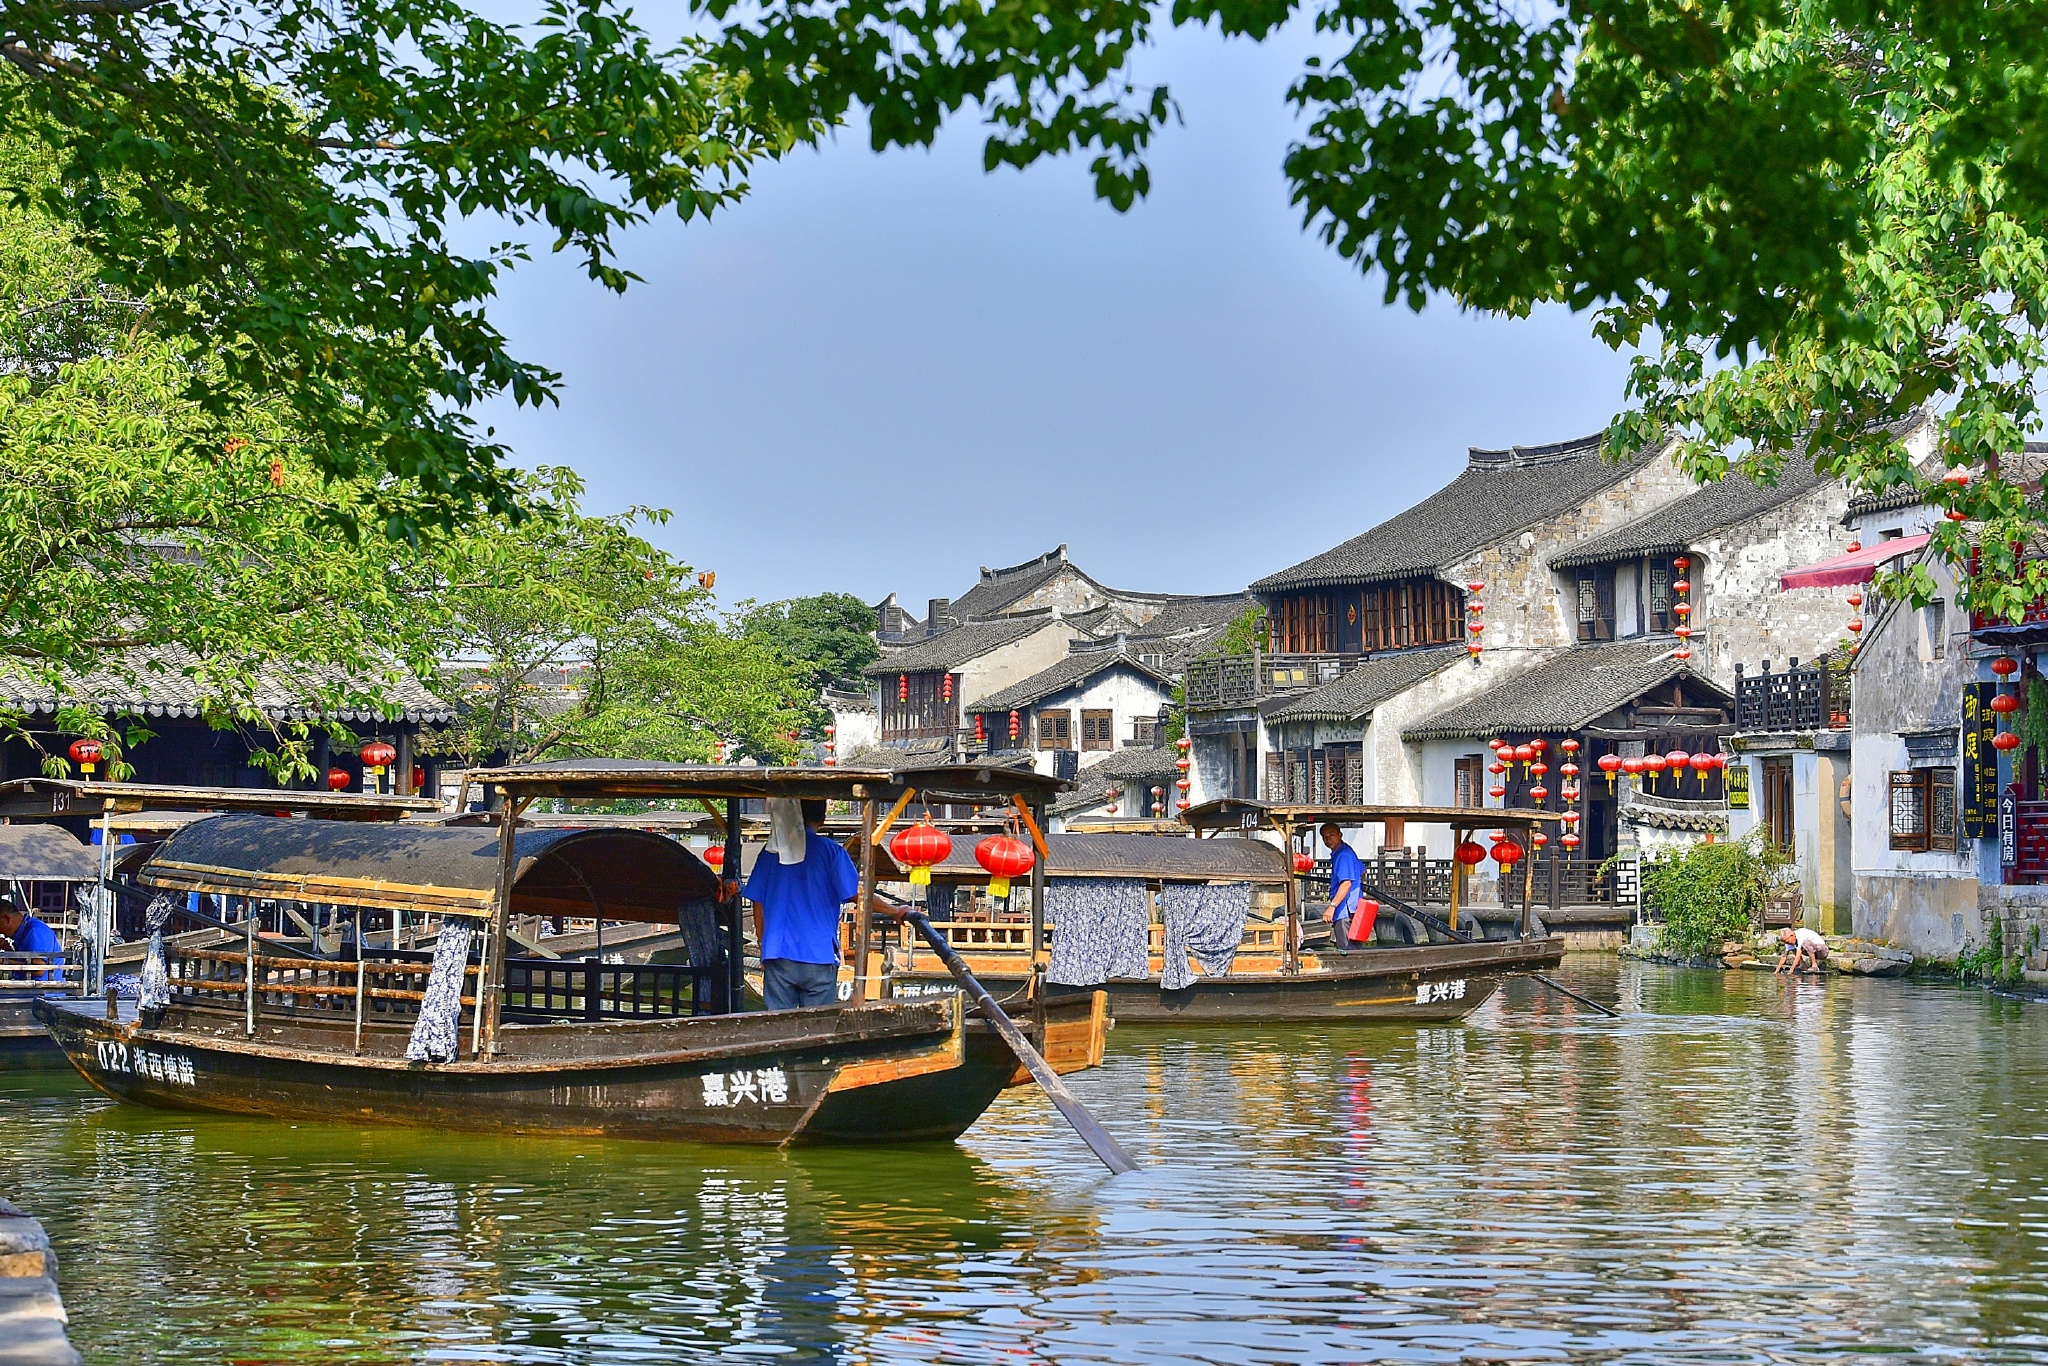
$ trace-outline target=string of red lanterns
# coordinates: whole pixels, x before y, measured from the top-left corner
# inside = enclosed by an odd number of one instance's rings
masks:
[[[1487,586],[1484,581],[1473,580],[1466,584],[1468,595],[1466,606],[1468,617],[1468,639],[1466,647],[1470,658],[1476,665],[1483,651],[1481,639],[1485,629],[1484,615],[1485,605],[1480,596]]]
[[[2002,656],[1992,659],[1990,667],[2002,687],[1989,703],[1997,728],[1991,742],[1994,748],[2002,752],[2008,752],[2019,747],[2021,739],[2011,725],[2013,716],[2020,708],[2020,700],[2016,690],[2007,692],[2003,686],[2020,668],[2018,661],[2010,656]]]
[[[1179,796],[1177,803],[1177,810],[1183,813],[1190,809],[1191,803],[1189,796],[1191,789],[1191,761],[1189,752],[1192,744],[1191,738],[1184,734],[1176,742],[1179,753],[1176,763],[1176,768],[1179,774],[1177,785]]]
[[[1689,620],[1692,608],[1689,598],[1691,584],[1686,576],[1692,562],[1689,556],[1679,555],[1672,562],[1677,575],[1671,587],[1675,600],[1672,610],[1680,623],[1673,629],[1680,641],[1672,656],[1681,661],[1689,661],[1692,656],[1690,643],[1693,631]]]
[[[1581,817],[1578,808],[1581,792],[1579,780],[1582,771],[1576,760],[1582,743],[1575,738],[1567,737],[1560,744],[1565,757],[1560,769],[1563,780],[1561,799],[1567,807],[1560,815],[1565,828],[1559,840],[1568,856],[1578,848],[1581,842],[1577,827]]]

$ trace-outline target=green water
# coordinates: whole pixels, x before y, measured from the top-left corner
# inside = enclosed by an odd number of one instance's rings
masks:
[[[41,1217],[58,1245],[74,1340],[91,1363],[519,1362],[624,1363],[743,1359],[935,1362],[1854,1361],[1898,1352],[1963,1361],[2048,1361],[2048,1010],[1954,988],[1630,968],[1593,958],[1566,964],[1568,982],[1633,1010],[1610,1022],[1521,982],[1461,1027],[1118,1032],[1107,1065],[1074,1087],[1148,1167],[1108,1181],[1035,1092],[1011,1092],[957,1147],[773,1152],[258,1123],[119,1107],[64,1074],[0,1078],[1,1186]]]

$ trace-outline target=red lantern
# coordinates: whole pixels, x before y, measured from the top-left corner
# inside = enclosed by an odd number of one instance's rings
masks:
[[[1854,553],[1859,552],[1862,548],[1862,543],[1859,541],[1851,541],[1846,548],[1846,553]]]
[[[326,775],[326,783],[329,790],[338,792],[346,789],[351,781],[351,776],[346,770],[339,768],[331,768]]]
[[[1498,785],[1488,788],[1488,795],[1496,800],[1504,800],[1507,794],[1507,790],[1504,786]]]
[[[1673,564],[1677,571],[1682,574],[1690,568],[1692,561],[1688,556],[1681,555],[1674,558]]]
[[[1532,836],[1532,841],[1536,849],[1540,850],[1546,846],[1549,841],[1548,835],[1539,828]]]
[[[942,678],[942,701],[951,702],[953,694],[954,682],[953,674],[947,673]]]
[[[1672,591],[1681,597],[1689,593],[1691,586],[1688,580],[1680,578],[1672,584]]]
[[[1639,775],[1646,770],[1646,760],[1639,757],[1632,756],[1622,759],[1620,766],[1625,773],[1632,777]]]
[[[1683,769],[1689,764],[1691,756],[1686,750],[1676,749],[1665,754],[1666,765],[1674,771]]]
[[[1580,813],[1572,810],[1568,810],[1560,813],[1560,819],[1567,825],[1574,825],[1580,820]]]
[[[1529,789],[1528,795],[1537,807],[1541,808],[1549,795],[1548,789],[1540,783]]]
[[[1692,657],[1693,652],[1688,645],[1675,649],[1672,653],[1673,658],[1682,662],[1689,661]]]
[[[1483,592],[1486,586],[1485,581],[1469,581],[1466,586],[1468,592],[1475,594]]]
[[[1859,609],[1863,605],[1864,599],[1862,593],[1851,593],[1845,599],[1846,603],[1853,609]]]
[[[424,788],[426,781],[426,772],[423,766],[415,765],[412,770],[410,784],[408,791],[412,793],[418,793]]]
[[[1561,766],[1559,771],[1565,778],[1570,779],[1578,777],[1582,771],[1579,765],[1568,762]]]
[[[381,775],[385,767],[391,764],[396,758],[396,749],[388,743],[380,740],[365,745],[360,752],[360,757],[364,765],[372,772]]]
[[[975,851],[976,860],[991,876],[989,890],[992,897],[1003,898],[1009,897],[1011,879],[1027,874],[1034,863],[1031,846],[1008,835],[994,835],[979,841]]]
[[[1491,855],[1505,870],[1509,869],[1525,855],[1523,847],[1512,839],[1504,835],[1492,846]]]
[[[1617,755],[1610,753],[1600,756],[1596,762],[1597,767],[1610,778],[1611,788],[1614,780],[1623,767],[1623,760]]]
[[[1990,664],[1990,668],[1993,673],[2001,678],[2008,677],[2018,671],[2019,665],[2017,660],[2006,656],[2002,656],[1993,659]]]
[[[1689,601],[1679,601],[1673,605],[1672,610],[1674,614],[1683,619],[1689,617],[1693,609]]]
[[[1690,755],[1689,766],[1697,773],[1703,774],[1713,768],[1713,756],[1708,753],[1703,752]]]
[[[1999,693],[1992,698],[1989,704],[1991,711],[2003,715],[2014,713],[2020,709],[2020,700],[2015,694]]]
[[[1488,771],[1496,776],[1504,774],[1507,770],[1507,765],[1497,760],[1488,766]]]
[[[1516,745],[1512,753],[1514,761],[1527,765],[1532,763],[1536,757],[1537,752],[1532,744]]]
[[[103,748],[99,741],[88,738],[81,738],[73,741],[69,748],[70,757],[79,764],[83,774],[89,778],[103,755]]]
[[[1666,768],[1666,762],[1663,756],[1658,754],[1645,755],[1641,762],[1643,771],[1649,773],[1654,783],[1654,778]]]
[[[1967,470],[1960,467],[1950,469],[1943,477],[1942,482],[1958,489],[1966,487],[1971,481],[1971,476]]]
[[[1581,742],[1575,738],[1565,738],[1561,743],[1561,748],[1568,756],[1577,754],[1581,747]]]
[[[701,856],[702,861],[715,872],[722,869],[726,856],[726,851],[723,845],[714,844],[705,850]]]
[[[1567,831],[1561,838],[1561,843],[1567,851],[1573,851],[1581,844],[1581,838],[1575,832]]]
[[[1861,618],[1853,618],[1847,624],[1847,629],[1853,633],[1859,633],[1863,629],[1864,623]]]
[[[1313,869],[1315,861],[1311,855],[1305,852],[1297,852],[1293,858],[1293,870],[1298,875],[1305,875]]]
[[[1963,522],[1968,520],[1968,514],[1963,511],[1956,509],[1949,509],[1944,513],[1944,517],[1948,520],[1955,522]]]
[[[1178,771],[1184,775],[1188,772],[1191,766],[1191,760],[1184,754],[1175,760],[1175,766]]]
[[[1488,852],[1479,844],[1468,839],[1459,843],[1453,853],[1458,863],[1468,868],[1474,867],[1484,861]]]
[[[1548,748],[1547,741],[1540,737],[1532,739],[1530,743],[1531,747],[1539,756],[1546,752]]]
[[[985,743],[986,738],[985,729],[985,714],[976,713],[974,717],[974,731],[975,739],[978,744]]]
[[[1724,754],[1718,753],[1712,756],[1714,763],[1714,767],[1717,772],[1725,771],[1728,764],[1728,757]]]
[[[1466,647],[1470,657],[1476,662],[1482,652],[1482,646],[1475,641],[1468,643]]]
[[[916,885],[929,885],[931,866],[942,861],[951,853],[951,838],[926,819],[899,832],[890,842],[889,850],[896,863],[909,870],[909,881]]]
[[[898,692],[899,702],[907,702],[909,689],[907,673],[899,674],[899,687]]]
[[[1468,600],[1467,607],[1468,613],[1476,615],[1484,612],[1484,602],[1476,598]]]
[[[1689,640],[1694,633],[1692,629],[1686,625],[1680,625],[1674,628],[1674,634],[1682,640]]]
[[[1995,748],[2002,751],[2009,751],[2017,748],[2021,742],[2019,736],[2013,731],[2002,731],[1993,736],[1992,743]]]
[[[1482,634],[1485,628],[1482,622],[1476,621],[1468,622],[1468,630],[1471,635],[1476,638]]]

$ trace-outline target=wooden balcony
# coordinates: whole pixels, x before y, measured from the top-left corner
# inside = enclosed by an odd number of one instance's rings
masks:
[[[1846,679],[1837,679],[1824,663],[1800,667],[1794,658],[1791,667],[1772,674],[1767,661],[1761,673],[1747,676],[1739,663],[1736,670],[1736,728],[1738,732],[1793,732],[1843,728],[1849,724],[1850,696]]]
[[[1303,693],[1335,680],[1365,657],[1359,653],[1287,654],[1254,653],[1193,661],[1188,667],[1186,678],[1186,703],[1191,710],[1219,710],[1251,706],[1268,697]]]

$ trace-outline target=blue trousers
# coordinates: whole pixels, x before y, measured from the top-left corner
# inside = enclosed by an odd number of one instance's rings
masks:
[[[817,1006],[837,1005],[839,1001],[836,964],[821,964],[777,958],[763,960],[763,986],[766,1005],[771,1011]]]

